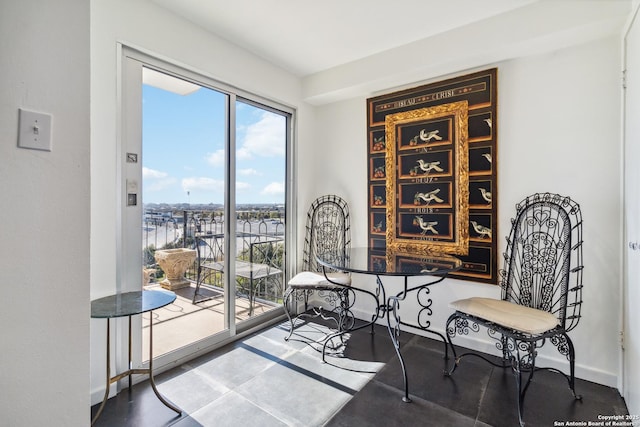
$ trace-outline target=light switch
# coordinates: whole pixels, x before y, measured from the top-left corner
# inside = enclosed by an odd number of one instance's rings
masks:
[[[51,140],[52,120],[52,116],[48,114],[19,109],[19,124],[18,147],[47,151],[51,151],[52,147]]]

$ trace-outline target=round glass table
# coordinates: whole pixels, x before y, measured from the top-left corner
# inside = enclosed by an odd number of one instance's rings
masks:
[[[443,341],[445,352],[445,365],[448,359],[448,346],[446,338],[440,333],[430,329],[433,301],[430,295],[429,287],[443,281],[448,273],[458,270],[462,265],[462,261],[455,256],[431,252],[418,254],[392,250],[363,247],[354,247],[343,253],[326,253],[317,255],[318,262],[323,266],[326,278],[330,283],[332,279],[326,274],[331,271],[341,271],[376,276],[376,286],[373,291],[348,285],[355,300],[356,292],[370,296],[375,302],[375,310],[370,321],[360,326],[338,331],[332,335],[330,339],[340,336],[348,332],[371,326],[373,331],[373,326],[377,320],[386,317],[389,334],[402,368],[405,394],[402,401],[410,402],[407,371],[400,349],[399,338],[402,325],[413,327],[437,336]],[[401,320],[398,311],[399,303],[410,297],[415,297],[419,307],[416,317],[416,323],[407,323]],[[403,285],[397,293],[389,295],[382,277],[396,276],[403,278]],[[409,286],[409,277],[424,276],[424,281]],[[354,302],[348,302],[345,306],[348,311],[353,306]],[[337,285],[346,286],[339,283],[331,282]],[[323,347],[323,361],[325,349]],[[347,314],[353,318],[352,313]]]
[[[174,411],[181,415],[181,410],[166,400],[158,391],[155,384],[152,371],[153,363],[153,356],[152,352],[153,344],[153,320],[149,320],[149,361],[148,368],[132,368],[131,316],[153,311],[170,304],[177,298],[174,292],[160,290],[142,290],[115,294],[91,301],[91,318],[107,318],[106,359],[106,388],[103,400],[91,423],[92,426],[101,414],[108,399],[110,385],[126,377],[129,379],[129,389],[131,389],[131,374],[147,374],[154,393],[162,403]],[[128,369],[123,372],[112,377],[110,370],[110,318],[128,317]]]

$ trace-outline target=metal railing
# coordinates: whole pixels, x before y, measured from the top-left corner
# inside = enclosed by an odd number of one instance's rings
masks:
[[[149,284],[162,281],[164,273],[156,262],[154,255],[156,250],[164,249],[185,248],[195,249],[197,244],[204,245],[203,240],[197,237],[209,236],[209,240],[204,247],[197,248],[199,256],[187,270],[184,276],[195,285],[203,285],[221,288],[223,281],[220,275],[202,274],[202,266],[203,262],[220,261],[224,259],[223,247],[225,224],[223,216],[212,211],[202,211],[185,210],[175,213],[145,213],[143,220],[143,268],[147,273]],[[263,218],[259,219],[255,218],[237,219],[236,230],[236,262],[266,265],[274,274],[269,274],[269,280],[255,280],[247,277],[238,272],[236,276],[237,291],[247,295],[250,299],[281,304],[284,291],[284,222],[279,218]]]

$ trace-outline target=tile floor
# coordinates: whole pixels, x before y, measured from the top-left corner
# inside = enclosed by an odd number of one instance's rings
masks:
[[[377,326],[373,335],[368,328],[353,332],[346,341],[346,346],[339,357],[329,356],[324,364],[311,341],[324,331],[321,325],[304,325],[289,343],[284,341],[289,325],[282,323],[155,377],[159,391],[184,411],[181,417],[161,404],[145,381],[109,400],[95,426],[167,426],[184,427],[207,426],[336,426],[352,427],[375,426],[517,426],[517,413],[514,381],[510,371],[496,368],[476,358],[465,358],[452,377],[442,375],[444,364],[442,342],[406,333],[401,334],[401,348],[410,377],[411,404],[403,402],[401,369],[385,327]],[[527,426],[554,426],[556,421],[598,421],[598,415],[627,415],[626,405],[616,389],[578,380],[576,387],[584,400],[575,401],[564,378],[558,374],[542,371],[536,374],[525,401],[525,421]],[[92,407],[92,416],[98,408]]]

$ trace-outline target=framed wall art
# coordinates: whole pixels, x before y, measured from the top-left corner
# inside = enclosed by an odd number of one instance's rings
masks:
[[[497,209],[498,205],[497,170],[497,68],[486,70],[426,85],[374,97],[367,99],[368,188],[369,197],[368,214],[368,231],[369,245],[374,253],[384,257],[387,246],[406,247],[412,252],[425,248],[454,254],[463,261],[462,268],[449,276],[455,278],[497,284]],[[459,186],[465,179],[464,173],[451,169],[462,165],[454,150],[438,144],[450,140],[456,129],[451,115],[426,119],[414,117],[418,111],[442,107],[460,102],[467,102],[466,190],[461,190]],[[400,137],[400,145],[391,146],[392,137],[387,133],[387,117],[392,124],[396,140]],[[468,216],[464,219],[464,210],[457,204],[459,195],[466,199]],[[396,160],[392,163],[387,163],[387,152],[393,150],[389,155]],[[419,151],[428,146],[426,152]]]
[[[468,175],[468,101],[459,101],[452,103],[391,114],[385,116],[385,130],[386,150],[385,154],[386,188],[386,247],[391,250],[418,253],[436,252],[466,255],[468,251],[469,192]]]

